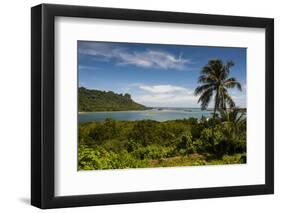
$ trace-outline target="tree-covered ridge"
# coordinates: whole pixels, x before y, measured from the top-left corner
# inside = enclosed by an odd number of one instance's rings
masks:
[[[137,110],[144,110],[148,108],[146,106],[137,103],[132,100],[130,94],[117,94],[111,91],[106,92],[106,91],[95,90],[93,89],[88,89],[84,87],[80,87],[78,91],[79,103],[79,112],[103,111],[116,111]]]

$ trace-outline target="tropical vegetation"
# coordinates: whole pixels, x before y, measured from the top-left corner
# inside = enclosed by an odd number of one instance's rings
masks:
[[[84,87],[80,87],[78,90],[78,100],[79,112],[105,111],[116,111],[137,110],[143,110],[148,108],[146,106],[137,103],[132,100],[130,94],[127,93],[123,94],[118,94],[111,91],[103,91],[91,89],[88,89]]]
[[[220,60],[217,59],[209,61],[207,65],[203,67],[200,75],[198,81],[200,85],[195,89],[195,95],[199,96],[198,102],[201,104],[201,109],[206,109],[213,98],[214,102],[213,116],[210,118],[203,117],[200,119],[193,118],[177,120],[170,120],[162,122],[151,120],[127,121],[107,119],[105,121],[84,123],[79,123],[78,170],[135,168],[156,167],[187,166],[207,165],[236,164],[246,163],[246,110],[237,107],[228,90],[233,88],[242,89],[241,85],[234,77],[230,77],[230,68],[235,64],[231,61],[225,64]],[[147,108],[144,106],[133,102],[129,94],[119,95],[112,92],[105,92],[83,88],[79,88],[79,110],[82,111],[118,110],[135,108],[139,110]]]
[[[213,132],[212,126],[214,122],[210,119],[203,118],[199,120],[193,118],[180,120],[172,120],[163,122],[159,122],[151,120],[131,121],[119,121],[108,119],[102,122],[92,122],[79,125],[79,141],[78,166],[79,170],[131,168],[181,166],[246,163],[246,119],[234,111],[229,111],[225,117],[216,120],[216,124]]]

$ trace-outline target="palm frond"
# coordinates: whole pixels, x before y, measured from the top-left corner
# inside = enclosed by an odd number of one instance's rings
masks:
[[[213,88],[211,88],[209,89],[204,91],[200,97],[199,96],[198,103],[201,103],[201,109],[204,110],[207,108],[210,102],[211,98],[213,94]]]
[[[199,86],[195,89],[194,93],[196,97],[197,96],[201,94],[205,91],[211,88],[213,88],[213,85],[211,84],[206,84]]]
[[[214,84],[214,82],[218,81],[218,78],[215,76],[211,74],[209,75],[202,75],[198,77],[198,83],[210,83]]]
[[[231,108],[235,107],[235,103],[230,95],[226,92],[224,95],[225,95],[225,100],[229,107]]]
[[[214,107],[214,111],[219,110],[225,110],[229,107],[232,108],[236,106],[234,101],[226,89],[235,88],[241,91],[242,87],[241,85],[234,77],[228,78],[230,72],[230,68],[234,66],[234,61],[228,61],[225,65],[222,60],[218,59],[212,59],[201,69],[201,74],[198,79],[198,81],[201,85],[196,88],[194,92],[196,96],[200,95],[200,96],[197,102],[201,104],[201,108],[204,109],[209,105],[210,101],[213,96],[213,93],[215,93],[214,101],[215,99]]]
[[[231,61],[228,61],[225,67],[226,71],[229,72],[231,67],[233,67],[235,65],[234,61],[230,60]]]
[[[236,78],[232,77],[224,81],[224,83],[223,83],[226,88],[235,88],[235,86],[238,90],[242,91],[242,87],[240,83],[240,82],[237,81]]]
[[[208,65],[206,65],[202,68],[201,73],[202,75],[206,74],[204,75],[209,75],[214,73],[214,71],[212,67]]]

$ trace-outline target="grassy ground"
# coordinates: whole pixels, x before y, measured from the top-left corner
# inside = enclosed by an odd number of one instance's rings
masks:
[[[150,160],[149,163],[149,167],[163,167],[184,166],[190,166],[209,165],[213,165],[234,164],[239,164],[247,162],[244,159],[243,154],[237,154],[232,156],[226,155],[220,160],[218,159],[209,159],[206,157],[202,155],[197,154],[193,154],[189,156],[179,156],[154,160]]]

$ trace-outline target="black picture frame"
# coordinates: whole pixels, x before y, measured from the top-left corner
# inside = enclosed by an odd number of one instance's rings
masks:
[[[114,204],[148,202],[176,200],[206,198],[213,198],[233,196],[244,196],[251,195],[270,194],[274,193],[274,20],[269,18],[262,18],[231,16],[186,13],[155,11],[123,9],[119,9],[96,7],[56,5],[51,4],[42,4],[31,8],[31,204],[42,209],[52,208],[84,206]],[[168,190],[121,193],[63,196],[57,197],[54,194],[55,185],[54,154],[55,109],[54,60],[54,21],[57,16],[69,17],[92,18],[154,22],[192,24],[245,27],[254,28],[264,28],[266,33],[265,64],[266,105],[265,132],[265,184],[258,185],[232,186],[208,188]]]

